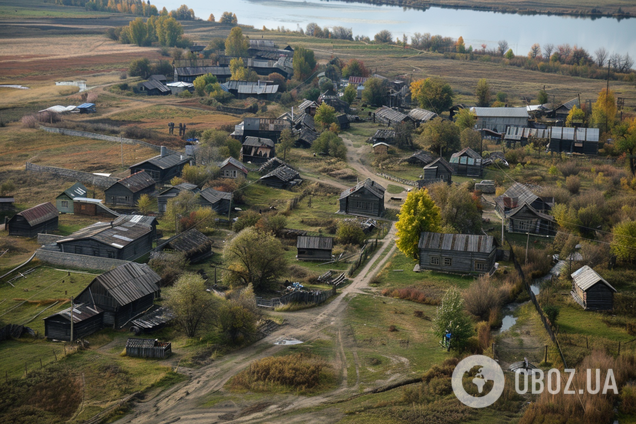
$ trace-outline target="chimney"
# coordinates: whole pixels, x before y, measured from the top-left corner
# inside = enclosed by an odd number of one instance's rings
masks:
[[[161,146],[160,151],[160,155],[162,158],[167,156],[168,154],[167,150],[165,146]]]

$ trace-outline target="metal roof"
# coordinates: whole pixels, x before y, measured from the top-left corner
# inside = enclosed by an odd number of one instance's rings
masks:
[[[350,76],[348,80],[349,84],[364,84],[368,78],[369,77]]]
[[[128,304],[145,296],[155,293],[159,291],[158,284],[161,280],[158,274],[153,271],[147,264],[140,264],[133,262],[129,262],[103,274],[95,278],[91,284],[101,284],[116,301],[121,306]]]
[[[18,213],[17,215],[22,216],[27,222],[32,227],[39,224],[50,220],[58,217],[58,211],[56,207],[50,202],[46,202],[35,206]]]
[[[369,178],[360,182],[355,186],[343,191],[340,196],[340,199],[347,197],[352,194],[364,188],[365,188],[375,196],[381,199],[384,197],[385,188]]]
[[[75,183],[70,187],[64,191],[64,192],[57,196],[59,198],[60,196],[64,194],[70,198],[70,199],[81,198],[85,198],[87,191],[86,187],[80,183]]]
[[[0,196],[0,203],[14,203],[15,201],[14,197],[12,196]]]
[[[320,249],[331,250],[333,247],[333,238],[329,237],[300,236],[297,239],[297,248],[306,249]]]
[[[504,199],[506,198],[515,199],[509,206],[515,208],[525,203],[530,204],[539,198],[536,194],[535,194],[526,186],[520,183],[515,182],[503,195],[499,196],[495,199],[496,203],[500,204],[504,203]]]
[[[178,81],[176,82],[167,83],[166,86],[170,87],[187,88],[193,87],[193,83]]]
[[[586,291],[593,286],[599,282],[601,282],[608,286],[612,291],[617,292],[617,290],[611,286],[611,285],[589,266],[585,265],[583,267],[571,274],[574,283],[580,288],[584,291]]]
[[[250,48],[277,48],[277,47],[273,40],[263,39],[249,39],[249,42]]]
[[[393,139],[396,137],[396,133],[394,130],[386,129],[378,129],[372,137],[372,139]]]
[[[261,147],[266,146],[272,148],[274,147],[274,143],[271,139],[265,138],[248,136],[243,143],[243,146],[256,147]]]
[[[232,157],[229,157],[223,161],[219,166],[219,168],[223,168],[229,164],[239,169],[244,173],[247,175],[249,171],[241,162],[236,159]]]
[[[212,243],[210,239],[195,228],[192,228],[173,237],[167,244],[171,249],[182,252],[188,252],[194,250],[202,250],[207,249],[208,251]]]
[[[413,120],[423,122],[427,122],[433,119],[438,116],[435,112],[430,111],[423,109],[416,108],[409,111],[408,116],[412,118]]]
[[[147,163],[149,163],[163,170],[189,162],[190,158],[186,156],[175,154],[170,154],[163,156],[159,155],[130,166],[131,169]]]
[[[155,185],[155,181],[146,171],[141,171],[136,173],[122,179],[112,184],[107,190],[117,184],[121,184],[128,189],[133,193],[139,192],[144,189]]]
[[[482,253],[490,253],[496,246],[493,236],[462,234],[448,234],[429,232],[422,232],[419,239],[418,248],[425,249]]]
[[[409,116],[390,108],[386,107],[382,107],[375,111],[375,115],[380,118],[388,120],[397,124],[404,121]]]
[[[268,94],[274,94],[278,92],[279,85],[259,85],[242,85],[238,87],[238,94],[253,94],[257,95]]]
[[[76,109],[76,106],[72,105],[66,106],[58,105],[56,105],[39,111],[40,113],[43,112],[47,111],[55,113],[65,113],[70,112]]]
[[[287,182],[300,178],[299,173],[292,168],[285,165],[278,167],[271,171],[267,174],[260,178],[261,180],[266,179],[272,177],[276,177],[282,181]]]
[[[140,83],[141,87],[142,86],[147,90],[157,89],[158,90],[163,93],[167,93],[171,91],[169,87],[168,87],[160,81],[155,79],[148,79],[150,80]],[[165,81],[165,76],[164,79]]]
[[[63,238],[56,241],[58,245],[73,241],[89,239],[111,246],[117,249],[122,249],[129,244],[148,234],[152,231],[152,227],[142,223],[124,220],[121,216],[111,222],[98,222],[73,233]]]
[[[469,110],[474,113],[478,118],[489,117],[519,118],[528,118],[528,112],[526,107],[473,107]]]
[[[389,144],[388,144],[384,142],[380,142],[373,144],[372,148],[373,147],[374,148],[378,146],[386,146],[387,148],[390,147]]]
[[[155,227],[157,224],[157,218],[153,216],[135,215],[125,214],[121,215],[113,221],[113,225],[123,225],[130,226],[136,224],[145,225],[151,227]]]
[[[203,66],[199,67],[175,67],[175,74],[178,76],[199,76],[207,74],[211,74],[217,76],[231,76],[231,71],[229,67],[213,66]]]
[[[77,305],[73,305],[73,309],[72,318],[74,324],[81,322],[87,319],[100,314],[104,311],[98,307],[94,305],[84,304],[79,304]],[[58,316],[62,317],[70,322],[71,318],[71,307],[68,308],[57,313],[44,318],[45,320]]]
[[[95,106],[95,104],[93,103],[84,103],[78,106],[77,105],[77,109],[83,109],[94,108]]]
[[[232,194],[227,192],[219,191],[215,190],[211,188],[207,188],[199,193],[201,197],[211,204],[214,204],[224,199],[231,200]]]
[[[98,199],[81,197],[77,197],[73,199],[74,202],[85,203],[92,203],[97,204],[102,202],[102,199]]]

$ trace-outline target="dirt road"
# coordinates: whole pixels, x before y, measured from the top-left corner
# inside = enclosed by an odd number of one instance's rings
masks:
[[[131,413],[118,422],[123,423],[190,423],[235,422],[254,422],[275,417],[298,409],[319,405],[344,395],[357,392],[357,383],[349,388],[347,384],[347,363],[343,346],[345,336],[339,332],[349,300],[353,297],[364,292],[372,278],[381,270],[396,248],[394,242],[396,230],[393,225],[380,247],[354,280],[332,301],[326,305],[294,313],[290,323],[251,346],[229,355],[219,361],[200,369],[188,369],[179,371],[190,376],[190,381],[178,385],[151,399],[135,404]],[[293,396],[272,396],[272,400],[258,408],[251,407],[244,411],[231,401],[221,402],[210,408],[202,408],[201,404],[205,398],[216,392],[223,392],[223,387],[228,380],[251,362],[274,354],[286,348],[282,346],[276,346],[272,343],[282,336],[297,338],[306,342],[322,337],[320,332],[329,328],[338,335],[335,339],[336,345],[336,359],[333,364],[337,375],[342,371],[343,378],[338,388],[326,394],[311,397]],[[297,422],[332,422],[335,416],[326,417],[321,414],[312,414]],[[388,248],[389,252],[379,263],[375,263]],[[357,352],[353,351],[353,358],[357,359]],[[356,359],[356,374],[359,366]]]

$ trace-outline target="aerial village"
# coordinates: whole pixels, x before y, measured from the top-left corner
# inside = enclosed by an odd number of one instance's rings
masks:
[[[510,99],[487,74],[480,75],[473,93],[456,95],[444,77],[366,67],[356,55],[315,52],[284,32],[247,30],[231,23],[212,28],[213,37],[147,60],[141,51],[115,83],[83,88],[2,125],[4,150],[0,191],[0,346],[5,403],[0,402],[0,422],[173,422],[203,414],[208,423],[253,416],[264,420],[315,407],[315,417],[329,416],[336,394],[361,396],[361,402],[334,413],[333,423],[355,410],[369,422],[377,408],[388,422],[424,422],[422,416],[449,415],[434,422],[495,421],[547,416],[544,399],[509,395],[487,412],[466,411],[449,394],[450,370],[464,354],[483,354],[496,360],[505,371],[575,367],[602,357],[622,372],[620,394],[602,405],[615,418],[636,413],[634,352],[636,345],[636,122],[633,108],[613,96],[635,71],[615,72],[594,96],[577,94],[557,100],[547,89],[535,89],[533,98]],[[291,398],[316,400],[287,410]],[[589,411],[578,422],[605,422]],[[64,388],[68,396],[56,398],[54,387]],[[36,402],[33,392],[51,393]],[[133,31],[134,22],[115,31]],[[276,375],[277,365],[289,374]]]

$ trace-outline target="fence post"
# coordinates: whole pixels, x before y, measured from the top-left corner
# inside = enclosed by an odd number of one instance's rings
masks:
[[[548,345],[545,345],[544,364],[545,363],[547,363],[548,357]]]
[[[618,344],[618,354],[620,357],[621,345],[621,341],[619,341]]]

